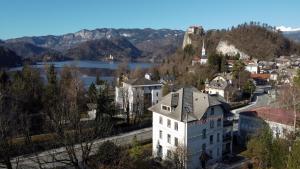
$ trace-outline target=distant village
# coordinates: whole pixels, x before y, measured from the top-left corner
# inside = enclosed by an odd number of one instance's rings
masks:
[[[167,160],[173,158],[176,154],[175,150],[184,149],[184,153],[188,156],[189,161],[184,161],[186,168],[191,169],[215,165],[220,162],[222,158],[234,155],[233,149],[238,145],[244,145],[251,134],[253,134],[267,124],[273,132],[274,137],[279,137],[284,138],[289,133],[295,131],[296,125],[295,112],[282,107],[278,100],[278,95],[282,92],[281,87],[286,85],[291,86],[294,78],[300,65],[300,59],[296,56],[281,56],[273,61],[258,60],[247,56],[243,53],[230,49],[225,54],[229,54],[240,57],[234,60],[230,59],[226,61],[227,71],[225,72],[216,74],[213,78],[205,80],[205,88],[201,91],[192,86],[177,87],[174,83],[176,77],[172,76],[165,76],[160,78],[160,80],[152,80],[152,73],[146,73],[144,78],[130,79],[127,77],[123,77],[121,82],[119,78],[118,85],[115,89],[115,102],[120,109],[127,109],[131,112],[138,110],[147,110],[152,112],[153,127],[152,144],[153,155]],[[250,79],[247,79],[255,86],[251,89],[249,99],[242,101],[236,101],[229,98],[230,92],[234,92],[233,77],[233,70],[237,61],[244,65],[244,69],[250,73]],[[208,55],[206,52],[206,43],[203,39],[201,49],[201,53],[196,53],[192,60],[189,71],[193,74],[193,66],[208,64]],[[203,27],[192,26],[187,29],[182,48],[193,43],[188,35],[197,34]],[[171,92],[164,93],[164,86],[172,87]],[[242,90],[238,87],[237,91]]]

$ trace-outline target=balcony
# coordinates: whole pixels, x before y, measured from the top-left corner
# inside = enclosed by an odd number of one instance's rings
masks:
[[[224,122],[223,120],[223,125],[224,129],[226,127],[233,127],[233,121],[229,120],[225,120]]]
[[[224,135],[223,138],[223,143],[228,142],[230,142],[232,140],[232,136],[230,135]]]

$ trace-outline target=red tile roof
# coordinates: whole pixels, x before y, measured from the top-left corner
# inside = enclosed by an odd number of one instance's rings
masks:
[[[282,108],[264,107],[260,107],[258,108],[254,108],[247,112],[243,112],[242,114],[248,116],[260,117],[261,118],[267,121],[270,121],[279,123],[293,126],[294,120],[294,113],[290,110],[282,109]],[[298,112],[297,114],[299,114]]]
[[[270,74],[251,74],[250,77],[256,79],[262,79],[266,80],[270,78]]]

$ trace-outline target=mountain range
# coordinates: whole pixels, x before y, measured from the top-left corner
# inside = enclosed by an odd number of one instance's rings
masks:
[[[285,31],[284,33],[283,31],[284,36],[290,39],[291,40],[292,40],[296,42],[300,43],[300,31]]]
[[[177,49],[181,48],[185,32],[181,30],[161,29],[119,29],[101,28],[103,29],[87,30],[85,29],[74,33],[70,33],[56,36],[52,35],[42,36],[26,37],[4,40],[0,40],[0,44],[3,56],[0,55],[0,62],[7,59],[10,54],[17,64],[19,64],[19,59],[33,61],[49,61],[47,60],[57,61],[70,59],[93,60],[106,60],[111,54],[117,60],[154,61],[160,61],[167,57],[175,53]],[[300,31],[284,31],[281,33],[268,26],[246,25],[244,24],[230,30],[209,30],[205,32],[206,47],[209,53],[214,52],[221,41],[226,41],[250,56],[260,59],[271,59],[277,56],[296,53],[300,51],[299,47],[300,37]],[[200,52],[202,45],[201,37],[196,44],[196,51]],[[287,38],[293,41],[289,41],[285,38]]]
[[[46,55],[51,57],[51,53],[60,54],[71,59],[77,59],[100,60],[104,59],[110,54],[114,56],[114,58],[121,59],[142,59],[146,60],[155,59],[160,59],[165,56],[173,53],[176,51],[177,47],[181,45],[184,34],[184,31],[179,30],[161,29],[156,30],[148,28],[146,29],[117,29],[101,28],[103,29],[88,30],[84,29],[75,33],[71,33],[63,35],[55,36],[54,35],[30,37],[24,37],[6,40],[4,44],[0,44],[14,51],[23,58],[36,57],[42,58]]]
[[[9,67],[18,66],[22,64],[22,60],[20,56],[19,56],[14,52],[7,48],[2,46],[0,46],[0,68],[3,67]]]

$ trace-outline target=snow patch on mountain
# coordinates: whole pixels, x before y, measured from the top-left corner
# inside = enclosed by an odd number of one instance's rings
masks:
[[[240,59],[250,59],[249,55],[248,55],[245,53],[236,48],[234,45],[230,44],[226,41],[220,41],[216,49],[218,54],[219,53],[225,55],[234,56],[238,54],[240,54]]]
[[[121,35],[124,37],[131,37],[133,35],[126,33],[122,33]]]
[[[300,28],[296,28],[281,26],[277,27],[276,28],[276,29],[282,31],[283,32],[287,32],[300,31]]]

